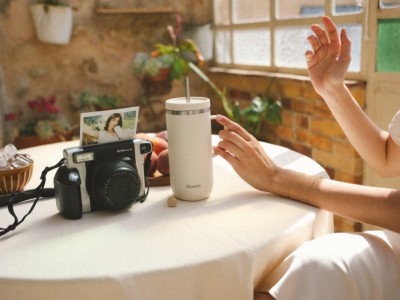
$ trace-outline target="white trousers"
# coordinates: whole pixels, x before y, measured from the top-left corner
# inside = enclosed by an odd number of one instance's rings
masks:
[[[314,300],[348,300],[400,300],[400,267],[399,260],[394,251],[384,238],[366,232],[364,233],[338,233],[330,234],[308,242],[303,245],[286,258],[282,264],[278,266],[268,278],[269,286],[274,285],[268,290],[277,300]]]

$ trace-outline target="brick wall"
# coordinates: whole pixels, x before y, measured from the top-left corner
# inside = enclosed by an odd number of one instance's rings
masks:
[[[279,126],[263,123],[258,139],[287,147],[310,157],[324,167],[331,178],[337,180],[353,183],[362,183],[363,177],[363,162],[349,142],[323,100],[314,90],[308,77],[298,76],[280,76],[263,72],[250,73],[243,71],[237,71],[231,73],[215,68],[209,74],[210,78],[221,88],[225,87],[230,100],[244,102],[248,101],[258,95],[265,95],[269,85],[273,81],[269,93],[273,98],[281,100],[283,123]],[[365,83],[352,81],[347,84],[353,95],[361,106],[365,107]],[[335,216],[335,231],[352,231],[361,229],[362,225]],[[221,104],[217,96],[210,91],[213,113],[223,112]]]

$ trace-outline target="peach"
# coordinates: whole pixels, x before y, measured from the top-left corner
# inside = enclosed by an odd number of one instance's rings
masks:
[[[135,138],[141,139],[144,140],[149,140],[150,138],[150,137],[147,133],[141,132],[137,133],[136,132]]]
[[[155,152],[158,156],[160,152],[168,148],[168,142],[161,138],[156,136],[148,138],[150,139],[148,140],[151,141],[153,145],[153,152]]]
[[[151,155],[150,163],[149,167],[147,171],[147,176],[153,176],[157,169],[157,165],[158,155],[154,152],[152,152]],[[148,154],[146,154],[145,160],[146,158]]]
[[[167,141],[168,141],[168,137],[167,132],[168,131],[165,130],[161,131],[156,134],[156,136],[161,138]]]
[[[160,173],[164,175],[169,175],[170,172],[169,167],[169,153],[167,148],[159,153],[157,160],[157,168]]]

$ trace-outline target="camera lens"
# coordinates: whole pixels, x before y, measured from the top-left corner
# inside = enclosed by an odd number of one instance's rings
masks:
[[[97,169],[93,175],[92,182],[92,190],[94,193],[94,197],[93,201],[102,208],[107,210],[116,210],[123,209],[135,202],[139,195],[141,184],[140,178],[135,168],[127,162],[121,161],[115,161],[107,164]]]

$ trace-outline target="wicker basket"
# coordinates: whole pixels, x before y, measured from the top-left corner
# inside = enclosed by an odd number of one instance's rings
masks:
[[[20,191],[24,189],[24,188],[31,178],[33,169],[33,161],[32,163],[24,167],[7,170],[0,170],[0,194],[7,194]]]

